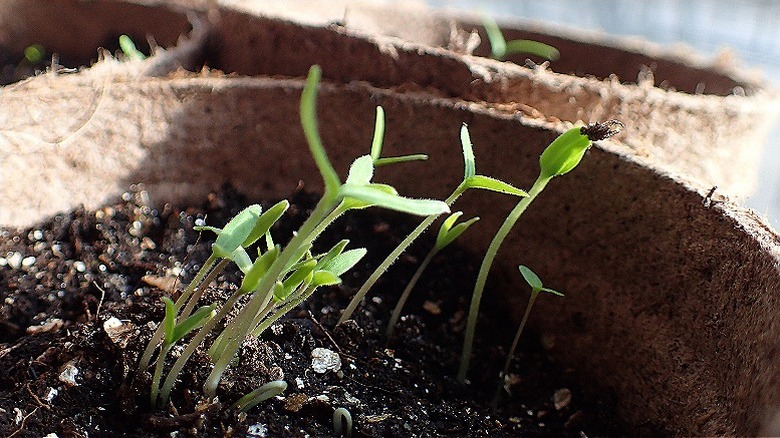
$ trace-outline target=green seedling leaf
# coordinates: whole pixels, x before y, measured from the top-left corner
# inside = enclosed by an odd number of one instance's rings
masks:
[[[146,55],[139,51],[136,46],[132,39],[127,35],[122,34],[119,38],[119,44],[120,48],[125,56],[129,59],[134,60],[142,60],[146,59]]]
[[[324,271],[320,270],[315,272],[312,279],[311,286],[317,287],[326,286],[336,285],[341,283],[342,281],[340,277],[328,271]]]
[[[491,54],[494,59],[500,60],[505,57],[507,49],[506,41],[498,25],[494,19],[488,16],[483,16],[483,26],[491,48]]]
[[[162,297],[165,308],[165,315],[162,323],[164,336],[164,341],[166,345],[170,345],[174,343],[173,340],[176,322],[176,314],[175,305],[171,298],[166,296]]]
[[[461,128],[460,133],[460,137],[464,159],[464,181],[476,175],[475,155],[473,151],[473,147],[467,125],[464,123]]]
[[[329,272],[336,276],[340,276],[356,265],[365,255],[368,251],[364,248],[357,248],[342,253],[336,256],[328,262],[323,264],[321,270]]]
[[[525,191],[515,187],[512,185],[491,177],[480,175],[474,175],[467,178],[464,182],[465,188],[471,188],[487,190],[500,193],[513,195],[520,197],[527,197],[528,193]]]
[[[326,193],[336,193],[341,183],[338,176],[329,159],[321,140],[318,130],[318,124],[316,114],[316,98],[318,86],[321,78],[322,73],[319,66],[315,65],[310,68],[304,89],[302,93],[300,108],[300,114],[301,122],[308,145],[317,166],[322,176],[325,186]]]
[[[442,224],[435,243],[435,247],[437,251],[442,249],[451,243],[456,239],[474,223],[479,220],[479,217],[475,217],[465,222],[455,225],[455,223],[462,214],[462,212],[455,212],[448,217]]]
[[[238,266],[242,273],[248,272],[252,268],[253,263],[250,257],[246,251],[243,247],[239,246],[231,255],[228,259],[232,261]]]
[[[579,164],[587,149],[591,146],[592,142],[586,135],[582,134],[580,126],[568,130],[559,136],[545,149],[540,158],[541,175],[546,178],[550,178],[562,175],[571,171]]]
[[[345,198],[341,208],[345,210],[354,210],[363,209],[375,206],[376,204],[369,202],[362,201],[354,198]],[[392,186],[385,184],[376,183],[372,183],[367,186],[373,187],[386,193],[390,195],[397,196],[398,192]]]
[[[331,262],[332,260],[343,252],[349,242],[347,239],[343,239],[331,248],[327,253],[320,257],[317,264],[316,269],[322,269],[324,265]]]
[[[312,274],[314,269],[317,264],[317,260],[311,259],[306,262],[292,273],[282,284],[282,289],[274,292],[274,300],[277,302],[281,302],[285,300],[302,284],[307,281],[312,281],[308,277]]]
[[[269,268],[276,260],[281,250],[280,246],[276,246],[274,247],[257,258],[251,268],[246,272],[240,288],[240,293],[246,293],[254,291],[259,285],[263,277]]]
[[[365,155],[354,160],[350,167],[346,181],[347,184],[364,185],[369,184],[373,175],[374,170],[373,159],[370,155]]]
[[[436,215],[449,212],[449,208],[447,204],[439,200],[405,198],[401,196],[388,194],[386,191],[373,186],[359,186],[351,184],[344,184],[339,190],[341,196],[345,198],[349,197],[381,207],[401,212],[422,216]]]
[[[524,265],[520,265],[519,268],[521,274],[525,280],[531,287],[535,291],[541,290],[543,288],[543,284],[539,277],[530,269]]]
[[[204,306],[198,309],[187,318],[176,326],[173,332],[172,340],[171,344],[177,342],[189,333],[203,326],[212,318],[216,315],[216,310],[217,304],[215,303],[208,306]]]
[[[233,252],[245,242],[254,228],[259,218],[262,208],[259,204],[255,204],[246,208],[229,221],[223,230],[219,233],[217,238],[212,247],[214,253],[217,257],[229,259]]]
[[[428,159],[428,155],[424,154],[412,154],[408,155],[393,157],[389,157],[379,158],[374,160],[374,167],[377,167],[394,164],[417,161],[424,161]]]
[[[270,208],[259,217],[252,231],[247,238],[242,244],[243,247],[247,247],[253,244],[263,236],[267,234],[270,229],[281,217],[287,210],[290,204],[287,200],[282,200]]]
[[[275,245],[273,239],[270,233],[271,232],[269,232],[265,234],[266,248],[269,252]]]
[[[552,61],[559,59],[561,53],[554,47],[544,43],[532,40],[519,39],[506,42],[505,47],[505,55],[517,53],[525,53],[537,56]]]
[[[591,145],[593,141],[603,140],[619,133],[624,125],[616,119],[601,123],[595,123],[581,127],[572,128],[560,135],[547,147],[540,157],[541,177],[550,178],[568,173],[579,164],[586,151]]]
[[[371,149],[370,156],[374,161],[374,165],[378,165],[376,163],[380,158],[382,150],[385,128],[385,116],[383,108],[380,106],[376,106],[376,112],[375,125]]]

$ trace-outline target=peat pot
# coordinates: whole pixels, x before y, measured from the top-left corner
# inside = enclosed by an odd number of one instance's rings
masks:
[[[79,73],[40,76],[0,89],[0,167],[1,171],[0,224],[19,227],[79,204],[94,207],[116,198],[132,184],[142,183],[154,204],[198,202],[227,181],[251,197],[284,198],[299,179],[315,189],[320,180],[305,145],[297,116],[303,75],[311,63],[322,63],[326,80],[319,94],[319,121],[323,140],[338,172],[343,175],[352,159],[367,152],[376,104],[384,106],[387,116],[386,150],[389,155],[422,152],[431,155],[428,162],[380,170],[378,179],[392,182],[404,195],[445,197],[463,177],[458,132],[464,122],[470,127],[479,171],[527,188],[538,174],[538,154],[573,120],[624,118],[629,128],[615,140],[597,143],[574,172],[553,182],[522,219],[503,247],[495,272],[513,316],[519,319],[525,304],[515,266],[526,263],[567,295],[563,300],[541,300],[532,317],[556,363],[576,370],[576,377],[588,391],[614,394],[622,417],[635,432],[665,432],[678,435],[736,435],[777,434],[780,408],[780,242],[776,233],[753,212],[709,195],[712,178],[739,186],[745,173],[725,166],[760,140],[742,132],[765,134],[766,121],[758,120],[769,99],[761,87],[718,72],[669,61],[668,84],[683,91],[534,70],[459,54],[427,44],[336,27],[258,16],[225,6],[196,43],[215,51],[169,50],[167,61],[193,60],[193,53],[204,55],[230,76],[216,72],[159,74],[160,58],[122,63],[109,59]],[[4,1],[0,9],[0,43],[23,45],[43,41],[70,57],[71,47],[45,32],[73,32],[87,45],[101,43],[104,36],[129,32],[129,22],[165,46],[178,37],[162,31],[168,19],[186,28],[183,9],[116,2],[36,1]],[[481,254],[511,205],[505,197],[465,194],[457,206],[468,215],[480,213],[481,227],[464,235],[464,243]],[[92,41],[65,26],[43,25],[54,9],[59,20],[112,7],[127,16],[106,15],[104,34]],[[699,95],[672,81],[694,71],[724,86]],[[636,52],[604,45],[598,50],[638,57]],[[134,7],[143,12],[145,21],[136,24]],[[24,24],[36,16],[35,33]],[[535,111],[513,111],[522,103]]]
[[[249,0],[102,0],[85,3],[79,0],[6,0],[0,7],[0,45],[18,53],[31,44],[41,44],[70,65],[88,64],[99,47],[117,48],[117,36],[125,32],[141,43],[149,35],[162,47],[170,47],[187,27],[188,11],[201,30],[187,49],[179,51],[177,62],[162,62],[144,73],[161,76],[177,63],[194,70],[205,61],[210,67],[241,75],[270,75],[303,76],[313,62],[323,66],[326,77],[340,82],[359,81],[405,93],[420,93],[481,103],[500,112],[553,121],[586,122],[617,118],[627,125],[623,141],[636,154],[737,196],[749,195],[754,189],[761,149],[780,108],[777,93],[726,56],[709,60],[682,48],[668,50],[638,39],[617,39],[598,34],[534,23],[508,24],[502,29],[507,39],[528,38],[552,44],[562,52],[561,58],[547,66],[535,58],[527,68],[524,55],[515,55],[506,64],[481,57],[489,53],[487,44],[468,45],[471,32],[486,40],[478,17],[436,13],[419,7],[379,6],[367,2],[294,0],[285,2],[257,2]]]

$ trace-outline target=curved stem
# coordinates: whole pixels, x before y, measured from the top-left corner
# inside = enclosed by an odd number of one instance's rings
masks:
[[[417,270],[410,280],[402,294],[390,318],[386,331],[386,336],[389,340],[393,335],[394,329],[400,316],[404,306],[409,297],[412,290],[432,259],[438,252],[434,246],[425,258],[421,263]]]
[[[510,348],[502,371],[500,375],[500,380],[492,404],[492,410],[496,410],[505,378],[508,373],[514,354],[522,333],[530,314],[532,308],[539,293],[539,290],[533,290],[530,297],[525,311],[513,341]]]
[[[479,271],[469,311],[459,370],[457,378],[462,384],[465,380],[469,367],[480,303],[486,282],[488,274],[501,245],[521,215],[536,197],[545,187],[551,178],[539,176],[528,193],[528,197],[522,198],[509,214],[495,235],[486,252]]]
[[[150,395],[150,402],[152,406],[155,406],[159,393],[159,387],[164,366],[165,359],[172,345],[167,344],[163,344],[160,351],[156,364],[153,378],[152,383]]]
[[[224,269],[231,260],[226,259],[222,259],[209,273],[203,282],[199,286],[178,317],[177,322],[183,321],[189,316],[208,286]]]
[[[309,286],[306,290],[290,301],[281,308],[275,312],[269,317],[258,324],[252,334],[253,336],[258,337],[269,327],[276,321],[309,297],[316,289],[316,287]]]

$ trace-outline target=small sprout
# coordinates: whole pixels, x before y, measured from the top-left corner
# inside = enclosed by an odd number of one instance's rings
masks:
[[[571,128],[556,138],[543,152],[540,157],[540,173],[526,197],[522,198],[508,215],[491,242],[482,261],[473,293],[468,315],[458,377],[461,382],[465,381],[469,366],[480,303],[489,272],[503,242],[522,214],[553,178],[570,172],[580,163],[587,149],[591,146],[593,139],[603,139],[618,133],[623,126],[621,122],[614,120],[602,123],[596,123],[583,127]]]
[[[559,51],[554,47],[537,41],[522,39],[506,41],[504,36],[495,20],[488,16],[483,16],[483,24],[491,49],[491,56],[497,60],[503,60],[508,55],[518,53],[525,53],[537,56],[553,61],[559,59],[560,55]]]
[[[376,109],[375,125],[371,148],[370,152],[370,156],[374,162],[380,159],[382,150],[385,130],[385,115],[384,110],[381,106],[377,106]]]
[[[260,403],[276,396],[280,394],[286,390],[288,385],[284,380],[277,380],[264,384],[259,388],[241,397],[232,407],[241,413],[245,413]]]
[[[443,221],[434,246],[422,262],[415,273],[410,280],[402,294],[390,318],[386,331],[386,336],[390,339],[393,335],[394,329],[400,317],[403,308],[417,282],[435,255],[440,251],[450,244],[475,222],[479,220],[478,216],[465,222],[454,225],[463,213],[461,212],[455,212]]]
[[[438,252],[450,244],[464,232],[474,223],[479,220],[479,217],[475,217],[465,222],[455,225],[455,224],[462,214],[462,212],[455,212],[448,217],[442,224],[435,243],[435,248]]]
[[[39,44],[34,44],[29,46],[24,49],[24,57],[27,62],[32,65],[36,65],[43,61],[45,54],[45,50],[43,46]]]
[[[563,294],[552,289],[544,287],[542,282],[538,276],[529,268],[520,264],[519,269],[521,274],[527,283],[532,289],[526,309],[508,353],[503,370],[500,375],[501,380],[498,387],[492,403],[493,410],[496,409],[499,400],[504,379],[507,375],[518,344],[522,333],[530,314],[532,308],[540,292],[547,292],[554,295],[563,297]]]
[[[353,422],[352,417],[349,411],[343,407],[335,410],[333,416],[333,425],[334,431],[336,436],[344,436],[347,438],[351,438],[352,432]]]
[[[165,316],[163,321],[164,335],[164,345],[168,347],[176,343],[190,332],[202,326],[217,313],[214,311],[216,304],[202,307],[188,317],[183,322],[176,323],[176,315],[175,306],[172,300],[168,297],[162,297],[165,307]]]
[[[146,59],[146,55],[139,51],[136,46],[132,39],[127,35],[124,34],[119,37],[119,44],[122,51],[125,57],[131,60],[142,60]]]

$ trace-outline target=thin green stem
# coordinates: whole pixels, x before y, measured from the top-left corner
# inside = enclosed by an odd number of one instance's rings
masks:
[[[184,367],[192,355],[216,325],[220,321],[229,313],[242,294],[236,290],[220,309],[218,313],[205,324],[191,340],[187,346],[175,362],[162,385],[161,392],[162,403],[166,403],[181,371]]]
[[[529,317],[532,308],[539,293],[539,290],[532,290],[530,298],[523,316],[513,341],[510,348],[502,371],[500,375],[500,379],[499,384],[492,402],[492,409],[495,411],[497,407],[505,377],[507,376],[515,351],[520,339],[525,326]]]
[[[461,383],[465,382],[469,367],[480,304],[486,281],[494,260],[503,242],[521,215],[536,197],[545,187],[552,178],[539,176],[528,193],[528,197],[522,198],[509,214],[489,245],[479,271],[469,311],[463,346],[458,378]]]
[[[202,266],[198,271],[193,279],[182,294],[177,300],[174,307],[178,310],[190,296],[197,286],[203,279],[217,260],[217,257],[212,253]],[[139,363],[137,371],[137,376],[147,369],[152,357],[164,335],[162,324],[160,324],[153,335],[146,348]]]
[[[193,294],[178,317],[177,322],[183,321],[190,315],[207,288],[224,269],[229,264],[230,260],[226,259],[222,259],[209,273]]]
[[[309,298],[316,289],[314,286],[310,286],[296,297],[288,302],[282,307],[276,311],[269,317],[258,324],[256,328],[252,333],[253,336],[258,337],[269,327],[279,319],[308,298]]]
[[[159,387],[164,366],[165,359],[172,345],[167,344],[163,344],[160,351],[156,364],[152,382],[150,397],[150,402],[153,407],[155,405],[159,394]]]
[[[399,319],[404,306],[409,297],[412,290],[418,281],[422,274],[438,251],[434,246],[429,252],[426,257],[421,263],[417,270],[410,280],[399,299],[399,300],[390,318],[386,331],[386,336],[389,340],[393,335],[394,329]]]
[[[425,218],[379,265],[371,274],[352,299],[339,320],[339,323],[349,320],[357,307],[370,289],[386,271],[411,244],[437,219],[439,215],[432,215]],[[463,183],[444,201],[448,206],[452,205],[465,190]]]
[[[204,386],[204,391],[207,397],[212,398],[223,373],[240,347],[244,338],[254,330],[253,324],[255,317],[265,306],[270,301],[273,286],[288,264],[301,248],[306,247],[313,239],[313,233],[321,222],[328,216],[337,205],[335,197],[332,192],[326,189],[325,195],[318,203],[311,215],[304,223],[294,237],[265,274],[257,290],[251,299],[225,329],[228,333],[227,346],[224,352],[215,363],[213,368]]]

